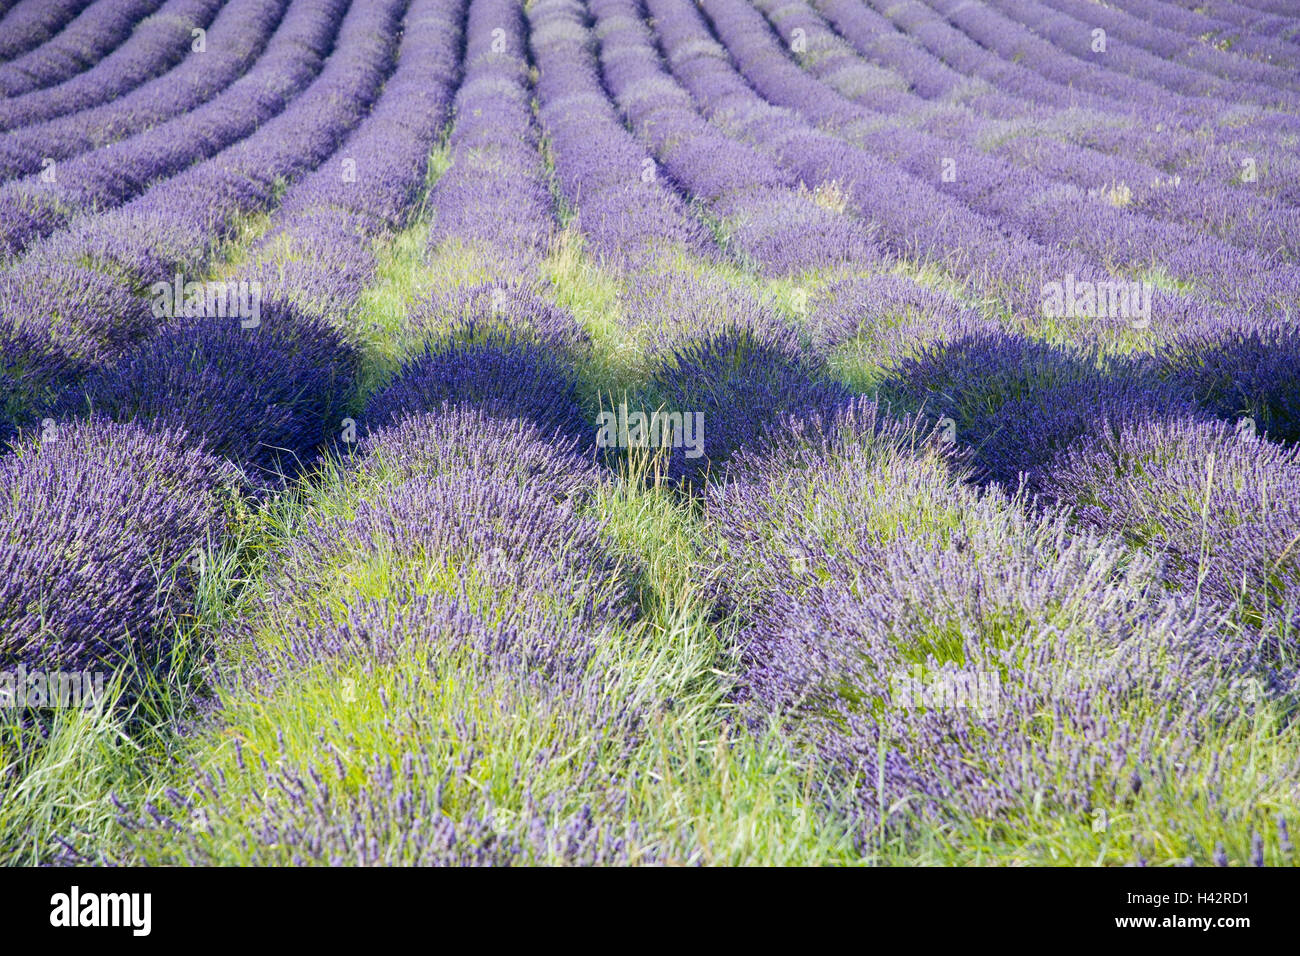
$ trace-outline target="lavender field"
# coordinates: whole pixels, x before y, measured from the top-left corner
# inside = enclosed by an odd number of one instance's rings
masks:
[[[0,0],[0,860],[11,865],[1295,865],[1300,790],[1300,3],[1267,0]]]

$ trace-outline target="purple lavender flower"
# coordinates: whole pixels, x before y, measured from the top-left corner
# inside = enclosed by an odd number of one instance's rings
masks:
[[[1300,438],[1300,337],[1291,322],[1210,322],[1186,331],[1161,351],[1161,371],[1189,393],[1210,412],[1225,419],[1252,418],[1258,431],[1275,440],[1293,442]]]
[[[405,415],[394,425],[372,431],[362,440],[355,465],[368,473],[381,475],[383,480],[395,484],[415,478],[465,471],[495,482],[513,482],[559,499],[577,503],[589,500],[599,474],[591,457],[582,455],[577,439],[566,441],[542,432],[537,426],[523,419],[498,419],[471,405],[446,405],[430,411]]]
[[[435,409],[445,405],[476,407],[492,417],[529,420],[547,435],[555,434],[590,442],[592,430],[577,405],[576,377],[567,365],[544,346],[517,340],[490,327],[482,330],[473,322],[462,328],[461,338],[429,347],[405,364],[394,381],[368,402],[365,419],[374,427],[395,423],[406,415]]]
[[[693,484],[710,474],[722,479],[728,459],[743,449],[757,451],[785,427],[788,419],[819,419],[833,417],[836,409],[848,404],[853,396],[845,387],[826,380],[783,340],[749,330],[734,330],[717,333],[680,345],[656,367],[648,387],[649,408],[694,415],[702,430],[700,448],[672,447],[666,471],[670,480]]]
[[[311,461],[319,447],[341,426],[358,370],[358,352],[326,324],[289,307],[271,305],[254,328],[244,328],[236,317],[187,319],[165,329],[115,363],[91,374],[63,403],[68,414],[84,411],[121,421],[133,420],[185,431],[189,440],[256,473],[272,475],[293,471]]]
[[[169,619],[184,616],[192,598],[198,552],[219,542],[223,528],[223,490],[236,480],[229,468],[205,453],[186,448],[183,432],[146,430],[137,425],[90,422],[50,422],[37,437],[26,438],[0,462],[0,503],[5,531],[0,538],[0,616],[3,620],[0,659],[43,668],[81,669],[97,665],[111,667],[132,659],[148,665],[166,653]]]
[[[1103,798],[1110,804],[1136,799],[1132,780],[1179,772],[1142,763],[1140,742],[1158,736],[1191,758],[1199,735],[1237,712],[1224,697],[1221,674],[1245,663],[1224,633],[1224,614],[1167,594],[1156,558],[1135,556],[1113,539],[1073,535],[1066,514],[1034,515],[998,491],[982,491],[948,475],[941,447],[900,423],[883,429],[872,405],[832,429],[811,429],[792,437],[753,466],[742,480],[709,493],[708,524],[721,543],[711,558],[723,598],[744,620],[739,697],[751,720],[763,726],[775,721],[838,786],[852,785],[863,836],[918,824],[1009,815],[1033,799],[1084,816]],[[1041,728],[1023,717],[1035,713],[1052,715]]]
[[[465,344],[488,337],[501,343],[508,341],[529,342],[544,346],[575,359],[590,347],[590,337],[570,312],[547,301],[529,283],[500,281],[457,287],[436,293],[414,309],[410,318],[410,325],[430,339],[448,337]]]
[[[1045,472],[1044,493],[1072,507],[1081,523],[1122,535],[1136,545],[1168,554],[1170,578],[1189,592],[1203,593],[1231,603],[1241,602],[1260,615],[1276,608],[1292,618],[1300,607],[1300,570],[1294,545],[1300,532],[1300,453],[1256,436],[1252,428],[1225,422],[1178,418],[1164,421],[1133,422],[1095,433],[1060,454]]]
[[[956,440],[972,448],[980,477],[1015,488],[1023,476],[1036,488],[1052,455],[1086,435],[1124,421],[1178,414],[1194,414],[1194,408],[1173,386],[1159,380],[1144,363],[1111,358],[1084,350],[1065,349],[1000,330],[985,330],[951,342],[936,342],[904,358],[882,384],[882,392],[906,407],[949,421]]]

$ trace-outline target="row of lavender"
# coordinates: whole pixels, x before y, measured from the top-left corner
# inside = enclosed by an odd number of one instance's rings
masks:
[[[366,265],[373,237],[403,225],[424,179],[425,160],[449,108],[458,53],[459,5],[449,0],[416,0],[402,19],[403,4],[354,6],[342,23],[338,48],[287,122],[306,135],[313,131],[328,162],[285,193],[269,232],[232,283],[260,283],[270,294],[256,324],[230,317],[186,317],[183,295],[170,315],[155,329],[98,362],[89,375],[60,395],[41,434],[20,443],[4,461],[5,508],[16,523],[4,546],[5,653],[44,666],[74,666],[136,654],[147,664],[164,651],[168,623],[190,605],[200,553],[218,545],[222,535],[224,487],[233,493],[266,483],[266,471],[306,459],[340,426],[356,374],[357,350],[346,329],[346,315],[374,268]],[[399,60],[372,111],[357,125],[359,111],[383,83],[400,24],[405,25]],[[279,150],[286,130],[269,128],[267,147]],[[184,220],[154,227],[184,231]]]
[[[952,140],[919,132],[898,119],[904,114],[896,96],[886,97],[880,112],[859,109],[824,84],[802,73],[789,59],[764,20],[749,5],[720,0],[703,5],[748,81],[772,102],[790,107],[822,128],[836,129],[870,122],[870,132],[845,136],[862,149],[923,181],[937,182],[938,190],[959,199],[972,210],[1021,229],[1036,242],[1077,252],[1094,276],[1110,268],[1126,274],[1159,265],[1179,281],[1193,285],[1193,296],[1212,306],[1230,307],[1256,319],[1295,309],[1300,297],[1300,271],[1270,255],[1259,255],[1170,222],[1155,222],[1066,184],[1055,183],[1035,169],[1012,166]],[[1185,316],[1188,307],[1176,301],[1153,304],[1155,321],[1169,315]],[[826,30],[810,15],[792,21],[813,40]],[[950,161],[953,175],[942,177],[940,158]],[[797,3],[784,6],[785,11],[801,12]]]
[[[637,616],[627,571],[611,553],[599,525],[583,514],[605,476],[582,451],[586,429],[575,405],[571,362],[589,344],[570,315],[545,305],[539,296],[540,264],[554,238],[556,223],[532,111],[522,12],[515,0],[471,0],[467,17],[464,78],[455,99],[449,167],[434,186],[428,255],[436,260],[469,250],[483,283],[439,287],[408,317],[417,349],[365,409],[370,430],[347,463],[340,494],[352,503],[344,514],[313,519],[276,557],[266,575],[272,586],[229,638],[264,650],[223,677],[232,696],[220,719],[238,729],[243,699],[285,707],[275,694],[319,681],[333,687],[361,668],[373,688],[381,671],[397,672],[399,696],[383,698],[389,732],[422,742],[394,768],[351,739],[340,739],[340,759],[302,766],[287,751],[259,765],[236,754],[237,777],[206,776],[195,794],[176,793],[141,826],[144,835],[171,842],[170,854],[190,862],[214,862],[224,841],[237,834],[257,863],[469,864],[626,862],[647,857],[624,837],[622,782],[602,765],[633,746],[644,714],[615,700],[610,689],[621,679],[601,653]],[[503,766],[501,729],[524,723],[545,729],[524,763]],[[372,567],[384,577],[380,596],[361,586],[341,592],[339,581],[368,580]],[[284,788],[286,799],[262,807],[255,793],[266,785]],[[557,764],[568,768],[559,787],[546,784]],[[196,831],[182,822],[197,815],[208,825]],[[491,716],[475,712],[480,699],[491,700]],[[347,765],[361,763],[360,780]]]
[[[161,0],[100,0],[88,7],[63,30],[47,42],[16,57],[0,66],[0,91],[11,97],[59,83],[86,69],[122,43],[141,19],[150,14],[159,6]]]
[[[996,331],[966,333],[897,362],[883,389],[908,408],[926,403],[950,421],[985,473],[1012,485],[1025,478],[1047,513],[1025,521],[1022,502],[947,484],[940,465],[916,461],[917,432],[881,423],[873,406],[852,406],[830,425],[800,425],[795,437],[733,470],[740,482],[710,496],[724,583],[759,567],[753,590],[722,585],[723,597],[753,621],[743,643],[750,666],[742,688],[760,721],[775,713],[792,721],[795,734],[846,783],[856,781],[864,841],[889,829],[891,808],[908,805],[900,826],[1016,814],[1030,797],[1085,816],[1099,806],[1135,809],[1144,787],[1213,803],[1225,784],[1223,764],[1204,745],[1245,708],[1294,691],[1294,617],[1300,605],[1300,577],[1289,552],[1300,515],[1296,453],[1255,436],[1253,417],[1237,425],[1202,417],[1193,397],[1229,418],[1247,412],[1264,415],[1276,438],[1293,440],[1295,341],[1287,326],[1268,326],[1269,313],[1294,309],[1289,277],[1268,310],[1249,315],[1246,333],[1208,319],[1212,341],[1183,338],[1149,364],[1099,364]],[[1238,274],[1224,265],[1250,257],[1233,254],[1206,260],[1202,275],[1239,293],[1267,263]],[[947,707],[934,688],[955,691],[970,707]],[[1145,567],[1128,548],[1162,556]],[[1027,724],[1025,714],[1050,712],[1044,725]],[[764,70],[755,63],[745,75],[761,84]],[[1071,220],[1063,235],[1089,235]],[[1258,336],[1261,325],[1281,340]],[[1177,266],[1162,249],[1158,261]]]
[[[169,73],[158,89],[136,90],[135,97],[150,93],[165,104],[164,112],[178,111],[171,120],[159,124],[157,111],[133,112],[137,105],[123,98],[100,109],[98,117],[76,112],[57,123],[68,135],[46,124],[9,134],[21,157],[11,172],[28,172],[43,162],[54,166],[4,187],[5,251],[10,257],[21,253],[33,241],[67,226],[80,214],[103,211],[128,201],[155,181],[174,174],[244,138],[280,111],[315,78],[332,47],[345,3],[306,3],[298,0],[276,25],[283,8],[277,4],[263,5],[261,19],[242,16],[217,21],[211,60],[206,52],[191,59],[194,74],[203,76],[203,90],[221,91],[206,103],[176,96],[175,78]],[[143,133],[113,143],[113,149],[96,149],[131,128],[120,123],[124,114],[146,127]],[[107,138],[97,135],[105,126],[112,131]],[[238,77],[223,91],[223,79]],[[264,51],[260,41],[270,35]],[[243,13],[232,6],[226,13]]]
[[[494,0],[471,7],[466,75],[455,99],[456,122],[449,139],[450,165],[434,187],[430,201],[433,220],[425,255],[432,261],[450,258],[472,262],[472,282],[442,281],[406,320],[415,347],[396,377],[367,407],[367,421],[374,426],[396,423],[413,410],[465,404],[494,417],[525,420],[569,451],[587,443],[588,429],[577,404],[574,364],[589,348],[589,338],[570,313],[546,302],[541,266],[556,241],[558,225],[534,110],[521,13],[507,0]]]
[[[736,468],[737,482],[716,488],[707,502],[720,600],[745,619],[740,699],[758,727],[778,718],[839,787],[853,789],[862,843],[920,826],[960,826],[963,819],[1022,819],[1032,805],[1085,819],[1099,806],[1111,813],[1149,813],[1139,795],[1154,793],[1215,808],[1233,775],[1252,772],[1213,742],[1236,720],[1295,692],[1293,636],[1298,574],[1286,551],[1298,528],[1296,451],[1241,441],[1230,426],[1187,418],[1135,423],[1115,435],[1101,431],[1054,462],[1049,493],[1074,510],[1035,512],[998,491],[979,493],[953,478],[941,444],[859,402],[828,424],[806,423]],[[1298,767],[1290,765],[1269,780],[1293,795]],[[1197,499],[1207,503],[1213,526],[1206,529]]]
[[[1179,313],[1186,313],[1188,307],[1184,304],[1179,304],[1177,298],[1178,297],[1174,297],[1174,302],[1169,307],[1165,308],[1161,308],[1160,311],[1166,313],[1166,315],[1171,315],[1172,312],[1174,316],[1175,315],[1179,315]],[[1140,246],[1144,244],[1139,240],[1147,237],[1148,233],[1144,233],[1139,235],[1138,239],[1130,242],[1130,246]],[[921,151],[914,154],[918,156],[918,161],[920,161],[920,152],[924,152],[924,150],[919,150]],[[781,77],[788,78],[788,73],[781,73]],[[645,168],[641,168],[642,176],[646,172]],[[1105,222],[1105,225],[1113,225],[1109,220]],[[1106,207],[1102,207],[1102,212],[1106,213]],[[681,163],[676,168],[680,170],[682,167]],[[974,189],[975,193],[978,194],[980,190]],[[1203,260],[1205,257],[1203,255]],[[803,209],[800,210],[803,212]]]
[[[90,0],[54,0],[50,3],[39,0],[21,0],[6,6],[4,18],[0,23],[0,59],[9,59],[20,56],[50,39],[72,20],[88,4]]]
[[[168,0],[153,16],[139,23],[128,38],[100,62],[59,84],[32,90],[0,103],[0,128],[7,131],[38,124],[69,114],[89,110],[116,98],[133,95],[136,89],[169,72],[195,50],[195,30],[204,31],[206,52],[206,31],[223,4],[215,0]],[[185,82],[186,72],[179,72],[168,79],[176,82],[178,96]],[[10,139],[4,138],[6,155],[15,151]],[[216,64],[206,61],[208,69],[220,69]],[[13,155],[10,164],[21,160]]]
[[[150,291],[156,284],[201,277],[220,243],[246,215],[271,207],[280,184],[298,179],[326,159],[367,111],[388,73],[403,5],[397,1],[353,10],[343,19],[333,51],[316,80],[294,99],[290,107],[218,154],[153,187],[114,211],[84,218],[35,247],[0,278],[1,347],[0,378],[9,415],[31,414],[86,373],[126,354],[153,331],[165,314]],[[315,2],[304,4],[304,20],[316,22],[322,8]],[[325,13],[338,13],[343,4],[327,2]],[[319,20],[334,32],[332,16]]]
[[[1059,112],[995,89],[969,96],[963,91],[966,77],[908,44],[883,41],[904,37],[883,17],[860,5],[828,2],[817,5],[830,22],[821,20],[804,2],[760,4],[783,37],[801,29],[806,52],[799,58],[818,79],[865,106],[886,105],[869,85],[874,74],[868,64],[890,70],[917,91],[918,96],[894,95],[889,113],[915,127],[983,152],[990,149],[1003,162],[1032,172],[1031,180],[1062,182],[1088,192],[1058,198],[1083,205],[1086,199],[1101,197],[1128,209],[1216,235],[1268,257],[1281,248],[1291,257],[1296,211],[1280,200],[1217,180],[1213,168],[1178,166],[1177,180],[1163,169],[1130,157],[1127,150],[1117,152],[1080,144],[1075,136],[1062,140],[1052,136]],[[952,177],[971,179],[973,171],[958,154],[948,153]],[[908,147],[939,146],[932,139],[921,141],[909,130]],[[1095,111],[1080,111],[1082,127],[1100,118]],[[828,29],[831,25],[850,36],[851,46]],[[987,181],[989,170],[974,169],[976,181]],[[1193,183],[1191,173],[1209,174]],[[1008,165],[990,171],[1006,173]],[[1067,234],[1058,224],[1056,235]],[[960,105],[949,101],[960,96]]]

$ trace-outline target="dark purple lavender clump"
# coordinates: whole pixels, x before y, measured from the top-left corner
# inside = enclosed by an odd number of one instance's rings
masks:
[[[952,438],[972,450],[977,478],[1015,488],[1023,478],[1032,489],[1037,487],[1052,456],[1087,434],[1129,420],[1194,413],[1194,408],[1175,386],[1158,379],[1145,363],[1104,357],[1083,351],[1069,350],[1002,330],[981,331],[955,341],[930,345],[903,359],[882,386],[882,393],[905,408],[922,410],[933,418],[945,419]]]
[[[0,279],[0,295],[5,303],[4,315],[11,334],[45,341],[47,350],[76,361],[93,362],[113,358],[158,327],[149,302],[128,279],[75,262],[25,260]]]
[[[193,318],[168,327],[113,364],[95,372],[65,401],[68,412],[89,411],[121,421],[136,420],[187,431],[189,440],[252,471],[270,475],[298,469],[313,458],[319,447],[340,428],[358,371],[358,352],[328,325],[289,306],[274,303],[254,328],[243,328],[237,318]]]
[[[20,426],[28,424],[57,397],[75,375],[77,365],[61,354],[49,352],[46,345],[36,337],[0,328],[0,450],[15,437]]]
[[[0,619],[0,660],[44,668],[74,669],[116,665],[127,659],[154,660],[166,650],[168,619],[185,614],[192,596],[199,551],[219,540],[223,528],[222,489],[235,475],[210,455],[189,447],[180,433],[98,421],[52,423],[40,437],[20,441],[13,453],[0,460]]]
[[[1167,344],[1162,351],[1162,371],[1214,415],[1228,419],[1253,418],[1256,430],[1277,441],[1293,442],[1300,439],[1300,334],[1291,322],[1269,321],[1265,322],[1207,323]]]
[[[474,324],[462,328],[459,334],[468,341],[455,340],[429,347],[406,364],[393,382],[376,395],[367,406],[366,417],[372,428],[396,422],[406,415],[436,409],[445,404],[471,406],[500,419],[522,418],[535,424],[543,432],[591,442],[592,430],[576,404],[576,376],[550,349],[489,329],[480,334]]]
[[[719,478],[730,457],[744,448],[754,452],[775,438],[786,425],[786,420],[826,418],[851,401],[852,393],[843,386],[820,377],[818,371],[782,340],[741,329],[722,332],[694,340],[673,350],[655,368],[648,390],[650,407],[699,416],[703,429],[702,455],[688,459],[685,447],[672,447],[667,472],[671,480],[692,484],[711,474]]]

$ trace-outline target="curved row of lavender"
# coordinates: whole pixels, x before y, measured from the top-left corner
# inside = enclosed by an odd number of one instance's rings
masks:
[[[1294,259],[1295,211],[1281,201],[1247,193],[1220,182],[1201,182],[1170,189],[1168,174],[1150,163],[1137,161],[1125,152],[1119,153],[1056,138],[1057,111],[994,89],[971,96],[962,91],[967,78],[935,58],[893,38],[899,37],[888,20],[861,5],[830,0],[817,4],[823,22],[800,0],[761,6],[784,37],[803,29],[807,50],[800,58],[820,78],[847,97],[868,106],[881,99],[870,65],[886,69],[921,95],[901,98],[895,86],[890,88],[902,116],[912,115],[925,131],[996,152],[998,157],[1043,177],[1088,190],[1102,183],[1124,186],[1123,207],[1221,237],[1267,256],[1282,248]],[[960,105],[978,111],[978,121],[964,115],[959,105],[948,100],[960,96]],[[1098,119],[1097,114],[1082,111],[1085,123]],[[837,38],[827,27],[843,32],[849,42]],[[970,170],[961,161],[965,180]]]
[[[10,60],[29,52],[48,41],[60,31],[89,4],[91,0],[20,0],[9,8],[0,20],[0,60]]]
[[[241,218],[274,205],[279,187],[313,170],[324,161],[365,114],[388,74],[396,44],[402,1],[350,8],[338,29],[339,39],[319,76],[283,111],[247,137],[108,213],[81,217],[70,228],[39,243],[0,278],[0,396],[10,416],[24,408],[28,417],[82,376],[124,355],[159,326],[160,312],[149,292],[156,284],[201,279],[220,239],[236,227]]]
[[[0,66],[0,91],[11,97],[56,84],[77,74],[119,46],[139,20],[152,13],[160,4],[160,0],[99,0],[87,8],[62,31],[49,41]]]
[[[232,316],[185,317],[183,308],[143,341],[104,355],[84,379],[54,401],[41,431],[4,460],[19,491],[5,499],[6,512],[37,523],[5,537],[7,652],[34,666],[83,665],[135,655],[146,663],[165,654],[166,616],[186,613],[200,550],[219,543],[223,515],[211,502],[220,486],[238,487],[286,458],[308,458],[340,424],[356,372],[356,346],[321,316],[356,300],[368,276],[334,274],[327,259],[318,261],[333,299],[314,305],[322,274],[281,274],[271,256],[253,256],[242,282],[263,281],[270,296],[256,326]],[[451,0],[419,0],[401,19],[401,3],[353,8],[340,27],[341,42],[307,99],[282,118],[306,135],[315,129],[322,153],[341,147],[361,172],[340,191],[338,165],[305,177],[283,197],[272,232],[261,241],[268,250],[285,241],[330,248],[344,260],[367,251],[373,235],[400,226],[423,179],[421,164],[447,111],[455,75],[457,20]],[[141,454],[144,479],[142,495],[157,487],[158,505],[137,509],[122,497],[115,464],[134,441],[162,463],[155,470]],[[401,58],[369,115],[357,126],[357,98],[376,95],[395,47],[398,25],[405,25]],[[285,137],[272,128],[256,160],[272,159]],[[169,487],[164,466],[183,468],[189,488]],[[178,505],[205,508],[202,521],[172,514]],[[309,158],[296,149],[285,157],[300,164]],[[137,306],[156,323],[146,299]],[[381,157],[405,159],[391,168]],[[81,506],[69,513],[64,496]]]
[[[662,702],[609,692],[631,677],[617,665],[644,635],[641,570],[598,515],[635,455],[592,419],[593,405],[677,415],[701,429],[662,454],[669,495],[699,536],[691,574],[705,585],[707,613],[736,631],[730,707],[753,738],[773,730],[863,852],[980,822],[1012,831],[1028,816],[1151,813],[1150,796],[1213,807],[1249,758],[1214,748],[1256,715],[1293,705],[1300,622],[1300,298],[1297,21],[1226,1],[1165,18],[1164,3],[1067,1],[597,0],[255,0],[34,4],[25,0],[0,18],[0,86],[18,94],[0,110],[0,198],[6,257],[0,277],[0,439],[22,432],[0,458],[0,660],[47,668],[163,661],[235,519],[289,489],[311,504],[272,550],[241,621],[222,627],[221,709],[203,717],[224,741],[272,712],[300,726],[299,691],[356,692],[394,740],[421,740],[397,767],[366,746],[366,727],[321,728],[311,747],[232,761],[131,823],[134,839],[175,860],[218,863],[234,842],[256,863],[647,862],[674,839],[642,836],[623,776]],[[394,329],[359,326],[363,294],[383,280],[377,243],[428,222],[422,267],[436,278]],[[186,312],[187,284],[216,282],[256,295],[219,317]],[[527,761],[507,767],[495,759],[518,724],[528,726]],[[1136,290],[1141,312],[1096,309],[1110,287]],[[1285,766],[1270,783],[1300,795],[1300,767]],[[184,49],[188,24],[209,24],[205,49]]]
[[[691,215],[682,197],[657,179],[650,156],[627,131],[603,91],[578,12],[568,3],[545,0],[528,7],[530,49],[540,73],[537,86],[539,116],[555,156],[556,176],[561,193],[572,206],[592,255],[621,268],[637,268],[665,248],[679,246],[707,255],[711,243],[701,223]]]
[[[237,464],[262,481],[304,469],[331,436],[341,433],[356,384],[361,337],[348,318],[375,271],[374,239],[401,229],[411,216],[424,176],[422,165],[447,117],[456,76],[459,15],[455,0],[415,0],[405,12],[395,66],[372,109],[317,169],[284,192],[266,233],[248,250],[244,263],[224,281],[260,290],[256,324],[247,319],[176,315],[126,355],[95,371],[61,402],[60,409],[181,429],[198,445]]]
[[[655,54],[652,33],[639,17],[637,4],[624,0],[591,4],[604,81],[635,131],[645,139],[677,189],[702,201],[724,224],[736,255],[750,259],[771,276],[792,275],[811,269],[851,263],[862,270],[880,266],[884,254],[873,241],[869,227],[840,211],[817,204],[812,194],[798,189],[797,178],[754,147],[728,138],[708,124],[694,109],[688,95],[668,74]]]
[[[196,30],[206,30],[216,12],[223,6],[220,0],[167,0],[154,15],[134,25],[129,37],[98,63],[58,84],[31,91],[0,103],[0,128],[6,131],[42,122],[66,114],[88,109],[129,93],[178,64],[194,47]]]
[[[194,50],[195,40],[187,44],[180,62],[123,91],[122,97],[99,103],[79,97],[63,104],[62,115],[46,118],[21,114],[15,117],[17,127],[4,136],[2,169],[7,177],[38,174],[45,159],[59,161],[139,133],[206,103],[240,77],[255,62],[285,14],[288,0],[266,0],[225,5],[209,26],[214,36],[210,56],[205,40],[203,52]]]
[[[213,99],[143,133],[73,158],[90,130],[80,113],[69,117],[63,123],[76,129],[72,142],[63,141],[47,127],[22,131],[14,137],[35,143],[45,156],[38,162],[55,161],[52,175],[42,172],[4,187],[6,211],[5,253],[11,257],[21,252],[34,240],[66,226],[80,214],[103,211],[131,199],[150,184],[167,177],[244,138],[280,111],[315,78],[334,42],[335,33],[346,5],[340,2],[299,2],[292,4],[265,47],[249,69]],[[256,45],[230,62],[236,71],[258,50]],[[248,25],[242,19],[225,24],[243,34]],[[37,163],[34,154],[23,170]],[[117,113],[121,106],[115,102],[110,109]]]
[[[541,265],[555,242],[559,228],[532,105],[523,14],[510,0],[475,0],[468,13],[465,75],[454,103],[456,119],[448,139],[450,165],[431,190],[432,223],[425,252],[429,260],[450,256],[471,258],[475,281],[439,283],[407,318],[412,347],[393,379],[366,404],[366,420],[371,427],[394,425],[413,412],[467,406],[492,416],[526,421],[564,446],[584,444],[589,430],[577,403],[574,363],[587,350],[590,340],[570,313],[545,302]]]
[[[1193,4],[1188,0],[1180,0],[1173,4],[1152,4],[1150,0],[1125,0],[1119,5],[1150,23],[1154,17],[1159,17],[1163,23],[1190,36],[1208,36],[1238,44],[1253,44],[1261,37],[1278,42],[1285,46],[1287,38],[1294,44],[1296,36],[1296,25],[1285,16],[1271,15],[1260,7],[1253,8],[1226,0],[1216,0],[1203,4]]]

